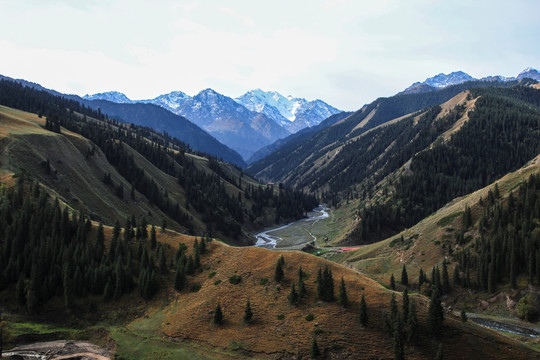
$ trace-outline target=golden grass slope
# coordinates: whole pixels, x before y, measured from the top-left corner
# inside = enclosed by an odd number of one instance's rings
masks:
[[[327,358],[346,359],[393,358],[393,337],[383,333],[382,315],[387,311],[392,293],[371,279],[355,271],[311,255],[299,252],[279,252],[253,247],[235,248],[215,241],[208,245],[208,253],[202,256],[203,270],[192,277],[188,276],[188,288],[178,293],[170,287],[167,291],[171,303],[163,306],[163,300],[155,300],[154,311],[164,317],[161,323],[161,330],[166,338],[197,343],[226,350],[241,350],[247,357],[274,358],[309,358],[309,349],[314,337]],[[445,335],[441,340],[449,351],[444,356],[448,359],[477,358],[524,359],[531,358],[532,351],[520,347],[513,341],[481,328],[471,323],[464,324],[448,315],[445,324]],[[341,276],[345,280],[350,306],[345,309],[336,303],[327,303],[316,300],[316,284],[317,270],[327,265],[333,272],[336,296],[338,292]],[[407,359],[433,359],[440,343],[425,330],[428,299],[418,295],[413,295],[419,309],[421,345],[412,348],[406,347]],[[292,283],[297,281],[300,266],[308,275],[305,282],[308,294],[304,303],[297,306],[290,305],[287,299]],[[363,292],[368,304],[369,323],[367,327],[361,326],[356,319],[359,301]],[[280,285],[274,281],[275,264],[282,254],[285,261],[285,278]],[[223,325],[213,325],[213,313],[219,301],[226,318]],[[243,322],[244,309],[248,298],[254,313],[254,321],[248,325]],[[192,251],[193,238],[183,237],[181,241]],[[230,284],[229,278],[234,275],[241,276],[241,282],[237,285]],[[191,284],[198,284],[202,287],[197,292],[190,292]],[[175,249],[175,237],[168,237],[167,243]],[[138,326],[147,317],[133,322],[130,326]],[[313,314],[314,320],[306,320],[307,314]],[[455,343],[463,344],[457,349],[452,349]],[[398,305],[402,296],[397,293]]]
[[[62,128],[61,135],[44,129],[45,119],[29,113],[1,106],[0,111],[0,167],[3,179],[7,180],[15,174],[23,173],[37,180],[53,195],[76,210],[82,209],[95,220],[100,220],[110,224],[117,219],[123,222],[126,217],[134,215],[138,218],[145,216],[150,223],[161,224],[161,218],[168,218],[155,207],[150,206],[142,195],[137,192],[134,201],[129,196],[130,184],[126,182],[108,162],[104,154],[92,142],[77,134]],[[125,191],[124,201],[114,195],[114,187],[109,187],[102,182],[106,172],[110,173],[115,186],[121,182]],[[44,165],[48,159],[51,166],[51,173],[47,175]],[[87,151],[93,147],[95,151],[94,155],[86,157]],[[174,224],[170,218],[167,223]]]
[[[416,281],[420,267],[425,271],[430,270],[433,266],[442,262],[444,256],[442,246],[444,238],[460,228],[461,214],[468,205],[475,217],[482,211],[476,206],[481,197],[486,199],[489,190],[494,188],[495,183],[468,195],[455,199],[435,213],[421,221],[416,225],[386,240],[373,244],[367,245],[356,251],[335,255],[332,260],[345,264],[386,283],[392,273],[396,276],[401,273],[402,266],[406,264],[410,280]],[[505,176],[496,182],[502,195],[507,196],[510,191],[514,189],[531,175],[540,172],[540,154],[522,168]],[[391,241],[401,236],[410,241],[409,246],[390,246]]]

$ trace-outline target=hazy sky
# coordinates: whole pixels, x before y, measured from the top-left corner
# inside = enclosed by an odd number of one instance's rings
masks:
[[[167,1],[107,0],[0,0],[0,74],[25,79],[62,92],[80,94],[117,90],[134,99],[151,98],[177,89],[192,95],[208,87],[234,98],[255,87],[310,99],[320,98],[341,109],[354,110],[380,96],[391,96],[413,83],[442,72],[462,70],[476,77],[491,75],[515,76],[526,67],[540,68],[540,1],[536,0],[449,0],[445,1],[427,0],[285,0],[260,1],[250,0]]]

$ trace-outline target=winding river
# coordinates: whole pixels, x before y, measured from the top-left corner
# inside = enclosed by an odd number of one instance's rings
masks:
[[[314,225],[320,221],[329,217],[329,209],[324,205],[320,205],[307,214],[308,217],[279,227],[266,230],[257,234],[255,246],[268,248],[272,249],[277,248],[299,248],[308,243],[317,239],[312,230]]]

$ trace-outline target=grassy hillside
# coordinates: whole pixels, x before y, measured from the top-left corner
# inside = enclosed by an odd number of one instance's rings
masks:
[[[138,219],[146,216],[146,221],[159,225],[166,222],[172,228],[194,234],[216,236],[237,243],[248,243],[253,240],[252,232],[275,223],[291,221],[297,219],[318,204],[316,198],[278,186],[266,185],[244,174],[242,169],[211,156],[194,152],[185,144],[163,133],[158,133],[151,129],[116,122],[78,103],[2,80],[0,84],[0,102],[38,113],[39,116],[17,112],[17,117],[27,119],[5,121],[0,126],[4,127],[6,149],[3,155],[2,166],[5,174],[23,172],[45,184],[53,193],[75,209],[82,209],[94,219],[111,225],[132,216]],[[15,131],[11,131],[15,126],[22,125]],[[14,117],[6,113],[6,119]]]
[[[121,182],[126,190],[131,187],[109,163],[102,152],[89,141],[80,135],[66,130],[59,134],[44,129],[45,119],[32,114],[0,105],[1,167],[7,178],[14,175],[24,173],[37,179],[53,194],[76,210],[83,209],[92,219],[111,224],[117,219],[122,221],[132,215],[138,218],[146,217],[152,223],[161,224],[163,218],[175,228],[179,229],[175,222],[159,210],[149,204],[145,197],[136,191],[135,200],[128,197],[121,201],[115,194],[114,190],[103,183],[104,173],[110,173],[115,183]],[[88,148],[95,151],[93,156],[87,158]],[[46,169],[49,160],[50,170]]]

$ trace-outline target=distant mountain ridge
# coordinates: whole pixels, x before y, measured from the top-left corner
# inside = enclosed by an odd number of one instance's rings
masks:
[[[534,68],[528,67],[521,72],[515,77],[506,77],[499,75],[489,76],[479,79],[475,78],[468,74],[462,71],[458,71],[447,74],[441,73],[429,78],[422,82],[416,82],[397,95],[406,94],[411,94],[428,92],[444,88],[449,86],[461,84],[468,81],[477,81],[502,82],[521,80],[525,78],[531,78],[540,82],[540,72]]]
[[[305,128],[314,126],[331,116],[342,111],[331,106],[321,100],[308,101],[302,98],[296,98],[289,95],[286,97],[274,91],[264,91],[260,89],[254,89],[235,99],[235,100],[243,105],[250,110],[264,114],[278,123],[290,132],[295,133]]]
[[[137,100],[131,100],[123,93],[116,91],[106,92],[83,96],[87,100],[105,100],[122,104],[149,103],[157,105],[174,113],[185,117],[208,132],[220,141],[242,155],[245,160],[261,148],[300,130],[317,125],[327,118],[341,111],[320,100],[308,101],[302,98],[285,97],[276,92],[266,92],[259,89],[249,91],[240,97],[234,99],[218,93],[211,89],[205,89],[192,97],[180,91],[174,91],[170,93],[161,95],[153,99]]]

